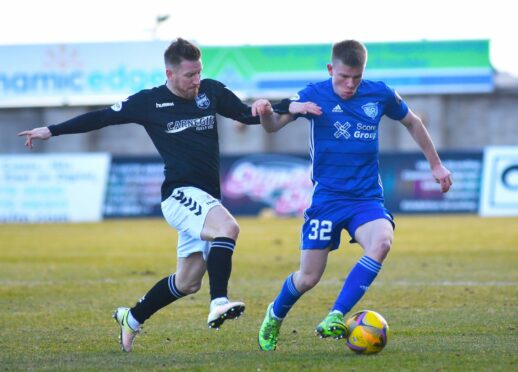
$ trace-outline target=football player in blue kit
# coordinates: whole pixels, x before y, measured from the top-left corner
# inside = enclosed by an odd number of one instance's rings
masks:
[[[290,100],[283,100],[273,114],[271,104],[266,100],[257,100],[252,107],[253,113],[260,115],[262,124],[267,132],[275,132],[297,117],[306,117],[310,124],[310,152],[312,167],[313,194],[310,206],[305,210],[301,236],[301,257],[299,270],[288,276],[276,298],[268,307],[258,335],[259,346],[263,350],[275,350],[282,322],[291,308],[303,294],[314,287],[320,281],[325,269],[329,252],[339,247],[341,231],[345,228],[351,236],[351,243],[357,242],[363,249],[363,255],[349,273],[328,315],[316,328],[316,332],[321,338],[331,337],[339,339],[347,336],[344,317],[363,296],[382,268],[382,264],[391,248],[395,224],[391,214],[384,206],[384,197],[379,172],[378,155],[379,151],[378,130],[381,117],[385,115],[402,123],[422,150],[430,165],[432,175],[440,185],[442,192],[447,192],[452,184],[450,172],[441,162],[430,137],[420,118],[414,114],[395,91],[382,82],[363,80],[363,75],[367,60],[367,51],[363,43],[353,40],[344,40],[333,45],[331,63],[327,65],[330,79],[309,85]]]
[[[211,301],[207,323],[210,328],[219,328],[225,320],[237,318],[245,311],[245,304],[240,301],[229,301],[227,291],[232,265],[232,256],[239,232],[238,222],[220,202],[219,148],[216,113],[247,124],[259,124],[259,117],[251,117],[251,108],[243,102],[220,82],[209,79],[201,79],[202,66],[201,52],[197,46],[179,37],[164,52],[166,83],[155,88],[143,90],[110,107],[86,113],[59,124],[36,128],[17,134],[26,137],[25,146],[32,148],[34,139],[46,139],[60,135],[86,132],[117,124],[136,123],[143,126],[163,159],[165,179],[161,188],[162,198],[161,209],[167,222],[178,231],[177,270],[156,283],[133,307],[119,307],[113,315],[120,328],[120,343],[123,351],[131,352],[135,338],[144,322],[160,309],[185,296],[196,292],[200,289],[204,273],[208,272]]]

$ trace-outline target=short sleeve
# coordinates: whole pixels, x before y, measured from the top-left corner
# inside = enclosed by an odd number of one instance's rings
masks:
[[[387,86],[386,85],[387,92],[386,96],[386,100],[385,115],[394,120],[401,120],[407,115],[408,111],[408,107],[406,103],[395,90]]]

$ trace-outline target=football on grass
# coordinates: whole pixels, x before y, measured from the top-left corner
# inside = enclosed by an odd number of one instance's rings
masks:
[[[389,326],[385,319],[377,312],[370,310],[363,310],[352,315],[346,322],[346,327],[348,331],[348,335],[346,341],[348,348],[357,353],[362,354],[371,354],[380,352],[387,344],[389,332]]]

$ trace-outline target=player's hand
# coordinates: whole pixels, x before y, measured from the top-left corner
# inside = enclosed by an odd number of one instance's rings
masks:
[[[289,110],[290,114],[306,114],[321,115],[322,111],[321,107],[312,102],[307,101],[309,102],[291,102],[289,106]]]
[[[252,115],[255,116],[262,116],[269,115],[273,114],[273,109],[271,103],[266,99],[261,99],[254,101],[251,108],[252,110]]]
[[[19,136],[26,136],[25,146],[32,150],[33,146],[33,140],[36,139],[46,140],[52,136],[51,132],[50,131],[47,127],[40,127],[35,129],[23,131],[17,134]]]
[[[436,182],[440,184],[441,190],[444,194],[445,193],[449,190],[452,185],[452,183],[451,172],[445,167],[441,164],[432,169],[432,174],[436,181]]]

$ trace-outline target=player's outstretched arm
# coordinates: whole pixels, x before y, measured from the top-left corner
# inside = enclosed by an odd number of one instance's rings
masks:
[[[400,121],[408,130],[416,142],[420,147],[428,161],[431,167],[432,175],[436,181],[441,187],[441,191],[444,193],[448,191],[452,185],[451,173],[442,163],[429,134],[421,119],[410,110],[409,110],[408,114]]]
[[[25,146],[32,150],[33,147],[33,140],[36,139],[46,140],[52,136],[52,134],[48,128],[49,127],[40,127],[30,130],[23,131],[17,134],[19,136],[26,136]]]
[[[321,107],[316,104],[312,102],[308,101],[309,102],[291,102],[289,106],[289,112],[294,115],[299,114],[305,115],[308,114],[317,115],[321,115],[322,111]]]
[[[296,114],[307,115],[305,114],[317,115],[321,115],[322,113],[321,107],[312,102],[289,102],[289,100],[283,100],[280,105],[285,107],[281,110],[288,113],[279,114],[274,111],[270,102],[265,99],[259,99],[252,104],[252,113],[254,116],[259,115],[264,129],[268,132],[275,132],[279,130],[287,124],[293,121]],[[276,106],[277,110],[280,106]]]
[[[279,130],[294,119],[293,115],[289,114],[279,114],[275,113],[270,102],[265,99],[259,99],[252,104],[252,114],[260,117],[261,123],[266,132],[270,133],[275,132]]]

